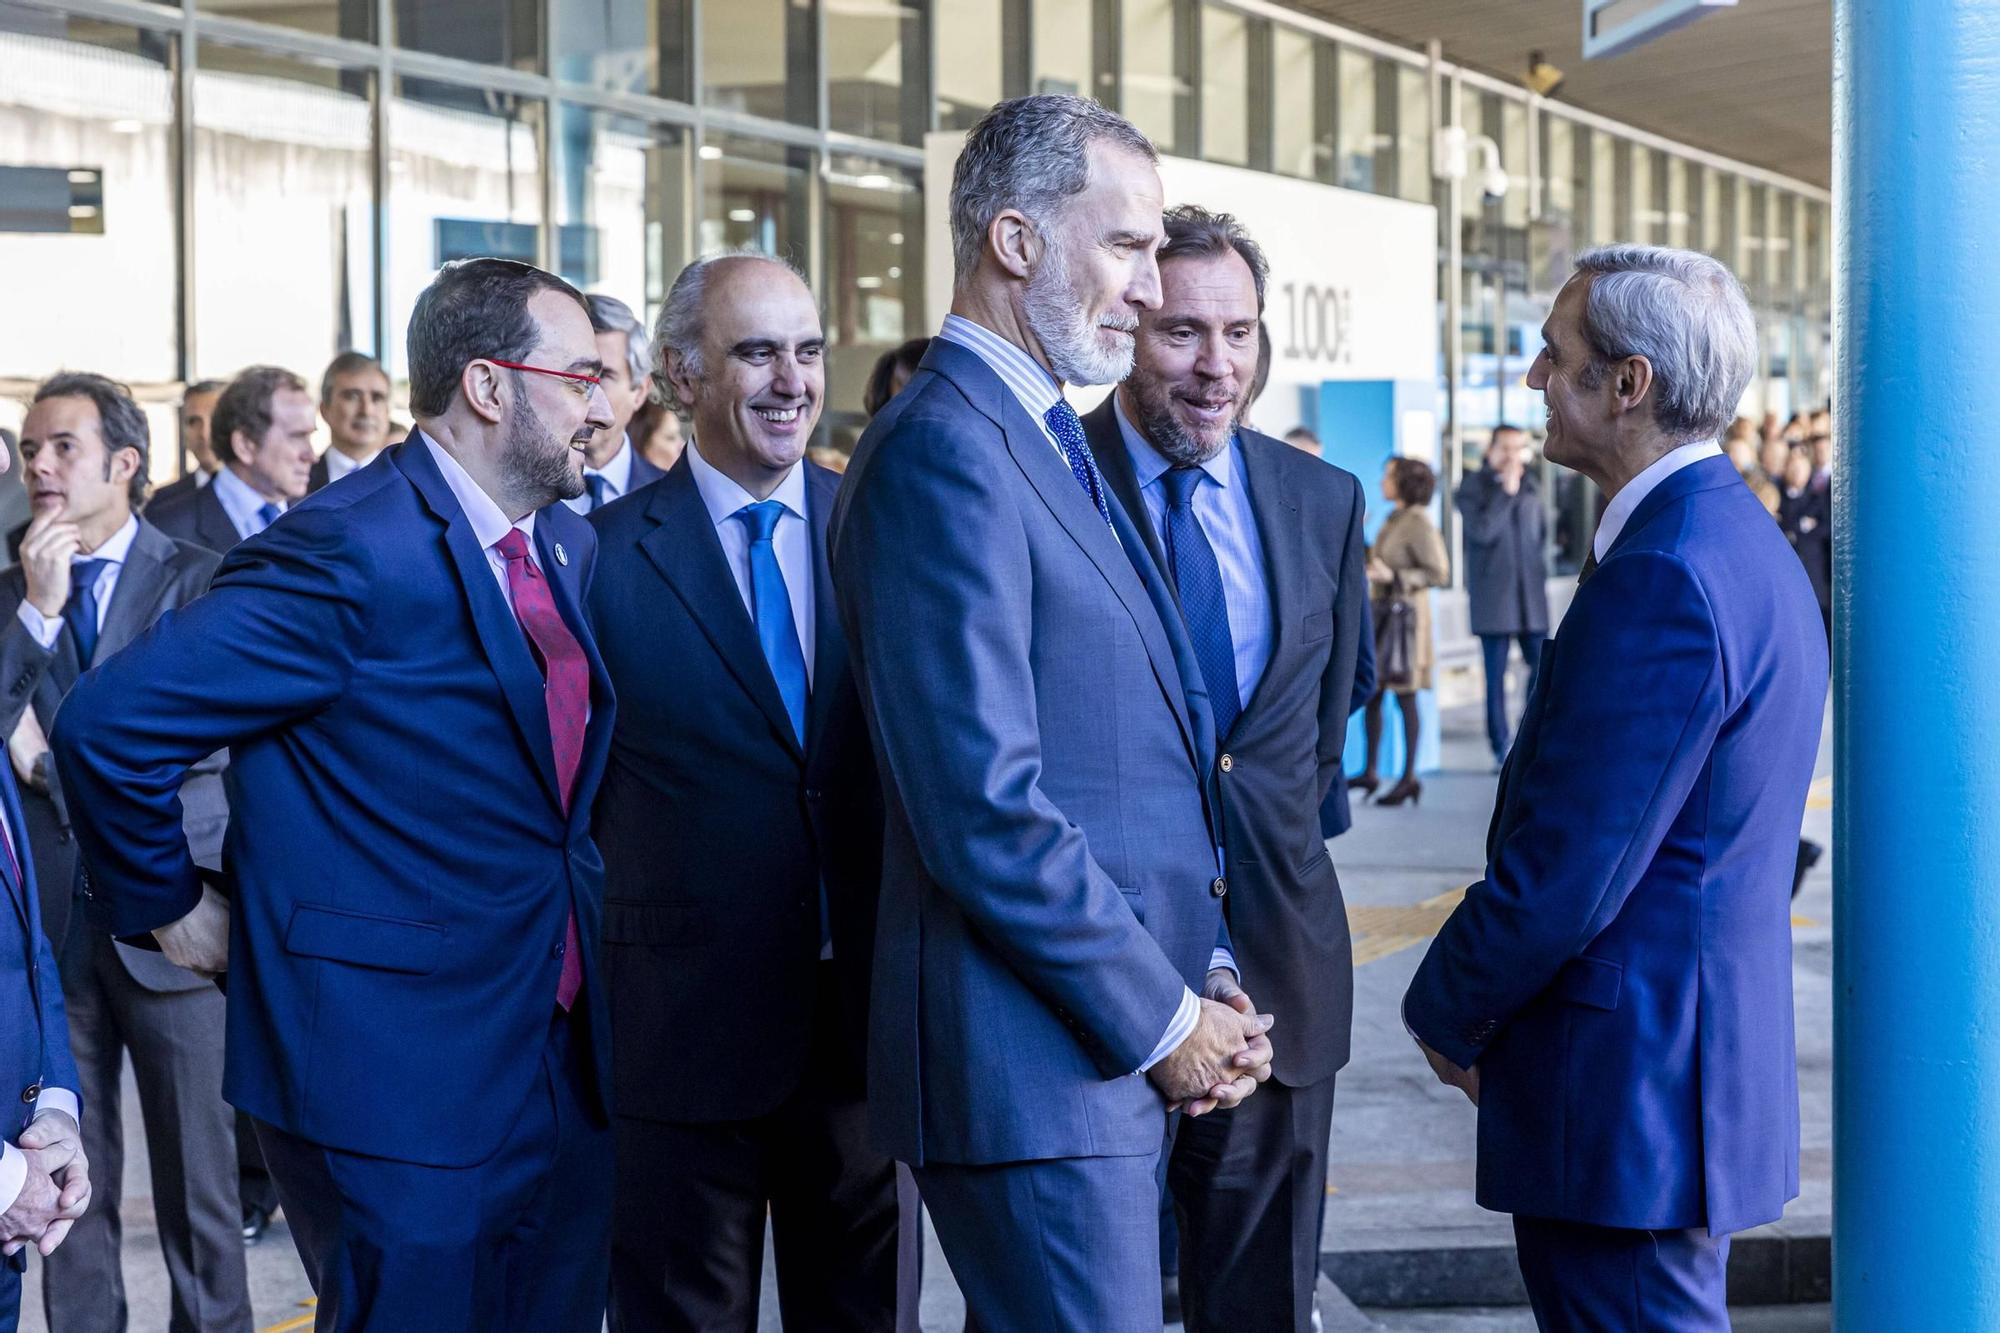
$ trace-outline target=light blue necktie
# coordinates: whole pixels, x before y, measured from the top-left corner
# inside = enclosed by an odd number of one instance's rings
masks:
[[[593,512],[605,504],[607,482],[603,475],[586,471],[584,479],[589,499],[588,512]]]
[[[744,507],[733,516],[742,520],[750,535],[749,562],[753,615],[760,643],[801,747],[805,744],[806,712],[809,688],[805,664],[796,629],[789,593],[774,549],[773,532],[786,507],[779,501],[768,500]]]
[[[1160,477],[1167,502],[1165,543],[1170,575],[1175,581],[1181,609],[1210,698],[1217,739],[1226,739],[1241,709],[1233,642],[1219,564],[1192,506],[1193,495],[1204,474],[1196,467],[1172,467]]]

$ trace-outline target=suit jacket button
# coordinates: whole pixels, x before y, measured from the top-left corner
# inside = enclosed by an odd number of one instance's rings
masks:
[[[1217,876],[1212,882],[1210,886],[1211,895],[1215,898],[1220,899],[1226,895],[1227,887],[1225,879]]]
[[[1228,773],[1232,771],[1233,765],[1233,760],[1231,755],[1225,753],[1220,757],[1219,764],[1220,770],[1224,773]]]
[[[37,1100],[41,1093],[41,1086],[38,1082],[30,1085],[22,1091],[21,1098],[23,1103],[31,1105]]]

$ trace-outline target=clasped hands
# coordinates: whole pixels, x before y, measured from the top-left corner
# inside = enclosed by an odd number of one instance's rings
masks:
[[[1273,1016],[1259,1013],[1230,970],[1216,969],[1208,973],[1195,1030],[1147,1074],[1170,1103],[1169,1109],[1182,1109],[1191,1117],[1237,1106],[1270,1076],[1273,1051],[1267,1034],[1275,1022]]]
[[[43,1257],[53,1253],[88,1207],[90,1196],[89,1166],[81,1145],[78,1123],[64,1110],[45,1109],[37,1113],[16,1141],[27,1162],[27,1177],[17,1198],[0,1215],[0,1251],[10,1256],[32,1243]]]

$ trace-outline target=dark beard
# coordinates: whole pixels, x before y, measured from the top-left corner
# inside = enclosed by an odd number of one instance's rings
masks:
[[[1126,382],[1137,416],[1136,424],[1155,449],[1171,464],[1178,467],[1198,467],[1216,457],[1227,445],[1229,437],[1226,433],[1217,444],[1210,446],[1188,434],[1168,405],[1166,389],[1143,370],[1136,369]],[[1236,427],[1232,416],[1231,431]]]
[[[572,471],[570,442],[555,440],[533,413],[523,395],[516,397],[510,416],[510,429],[500,468],[505,485],[532,510],[539,509],[556,500],[576,498],[586,490],[580,469]]]

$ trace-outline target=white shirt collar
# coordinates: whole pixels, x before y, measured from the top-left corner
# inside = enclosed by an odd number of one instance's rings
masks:
[[[95,550],[87,554],[81,553],[72,556],[72,564],[90,560],[101,560],[120,567],[125,563],[138,531],[139,521],[136,515],[128,518],[125,524]]]
[[[1114,389],[1112,396],[1116,420],[1134,465],[1137,482],[1142,491],[1174,466],[1151,443],[1125,413],[1121,395]],[[1234,438],[1233,432],[1230,442],[1199,466],[1215,484],[1226,488],[1230,482],[1230,456]]]
[[[340,479],[366,465],[366,461],[358,461],[329,444],[323,456],[329,482]]]
[[[495,501],[475,482],[453,456],[420,430],[415,433],[422,439],[448,486],[458,501],[481,548],[490,550],[512,529],[518,529],[528,538],[532,552],[535,514],[531,511],[517,523],[510,523]]]
[[[1598,562],[1603,560],[1633,514],[1649,494],[1671,476],[1687,467],[1722,455],[1723,451],[1715,441],[1702,441],[1679,446],[1656,460],[1628,483],[1609,501],[1601,519],[1593,543],[1593,553]]]
[[[218,500],[238,532],[243,533],[266,503],[275,505],[281,515],[289,506],[285,501],[269,501],[246,482],[226,463],[217,473],[211,485]]]
[[[739,484],[719,471],[703,458],[694,439],[689,437],[686,449],[690,468],[699,493],[715,525],[719,528],[744,508],[759,502]],[[805,519],[805,475],[802,463],[795,463],[770,498],[779,501],[795,518]]]
[[[628,434],[623,438],[620,448],[607,462],[603,468],[586,468],[586,474],[593,473],[602,477],[618,498],[629,493],[632,468],[632,451]]]

